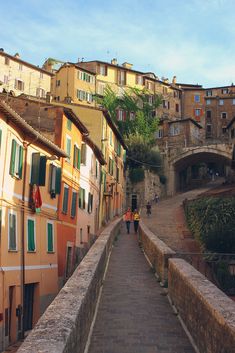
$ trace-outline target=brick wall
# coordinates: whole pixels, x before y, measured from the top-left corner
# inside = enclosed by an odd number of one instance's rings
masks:
[[[140,229],[139,233],[140,235],[140,239],[144,251],[152,265],[155,270],[161,281],[164,285],[167,283],[168,273],[168,259],[174,256],[175,252],[170,248],[145,226],[143,222],[140,222]]]
[[[94,313],[98,296],[102,281],[106,264],[112,245],[115,236],[119,230],[120,220],[116,220],[109,225],[102,233],[78,267],[38,322],[18,351],[18,353],[50,353],[82,353],[84,350]]]
[[[193,338],[196,345],[201,353],[235,353],[235,303],[189,264],[181,259],[169,259],[168,283],[169,295],[179,314]]]

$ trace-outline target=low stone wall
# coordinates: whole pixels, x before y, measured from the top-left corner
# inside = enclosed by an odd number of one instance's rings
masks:
[[[108,257],[111,250],[113,241],[120,227],[120,219],[113,222],[104,230],[83,260],[77,268],[74,273],[45,312],[18,351],[18,353],[72,353],[83,353],[90,328],[92,322],[99,293]]]
[[[140,222],[139,233],[141,242],[143,249],[152,265],[164,286],[167,282],[168,272],[168,260],[175,255],[175,252],[170,248],[153,233],[147,228],[143,222]]]
[[[231,353],[235,352],[235,303],[189,264],[182,259],[169,259],[168,284],[169,295],[171,300],[185,324],[195,343],[201,353]]]

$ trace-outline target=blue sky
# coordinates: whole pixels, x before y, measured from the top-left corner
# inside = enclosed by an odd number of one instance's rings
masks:
[[[178,82],[199,83],[206,87],[218,85],[228,85],[235,82],[235,0],[108,0],[40,0],[20,0],[8,2],[0,0],[1,18],[0,47],[10,54],[20,53],[22,59],[41,66],[46,58],[51,57],[66,61],[76,62],[78,58],[86,60],[97,60],[109,61],[116,56],[120,64],[126,61],[132,63],[134,69],[144,71],[154,71],[159,78],[163,76],[171,79],[176,74]]]

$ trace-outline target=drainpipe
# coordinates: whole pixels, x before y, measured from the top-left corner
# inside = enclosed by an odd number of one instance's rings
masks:
[[[3,310],[3,314],[4,312],[4,297],[5,281],[5,272],[1,266],[0,269],[1,273],[2,271],[2,298]],[[4,333],[3,331],[2,338],[2,349],[4,349],[5,348]],[[3,325],[3,330],[4,328],[4,323]]]
[[[25,335],[24,326],[24,305],[25,285],[25,222],[24,224],[25,216],[25,198],[26,180],[27,164],[28,146],[30,145],[25,142],[23,142],[24,151],[25,151],[23,170],[23,178],[22,197],[21,218],[21,301],[22,305],[21,318],[21,339],[24,339]]]

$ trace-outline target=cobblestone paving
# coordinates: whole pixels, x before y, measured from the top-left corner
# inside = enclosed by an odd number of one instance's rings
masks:
[[[132,233],[127,235],[123,226],[122,230],[113,248],[107,273],[103,288],[100,304],[90,344],[89,353],[193,353],[194,351],[188,339],[172,309],[164,292],[158,283],[138,245],[137,236]]]

